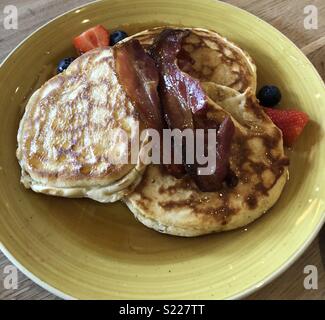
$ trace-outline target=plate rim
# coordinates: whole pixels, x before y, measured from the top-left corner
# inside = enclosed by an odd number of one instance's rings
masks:
[[[44,289],[62,299],[67,300],[77,300],[77,298],[73,297],[54,287],[45,282],[35,275],[21,264],[6,248],[2,242],[0,242],[0,250],[7,259],[12,263],[26,276],[38,285]],[[4,67],[3,66],[16,51],[18,49],[26,42],[35,34],[44,28],[49,24],[62,17],[65,15],[70,13],[76,10],[84,8],[97,2],[101,2],[101,0],[94,0],[90,2],[79,6],[74,7],[67,11],[54,17],[34,30],[33,32],[17,44],[8,54],[0,64],[0,68]]]
[[[292,266],[302,255],[316,238],[322,228],[325,224],[325,211],[323,211],[323,216],[320,220],[317,226],[310,234],[301,247],[293,254],[275,271],[271,273],[263,279],[250,286],[245,290],[225,298],[225,300],[236,300],[245,298],[261,289],[272,282]],[[21,264],[7,249],[1,241],[0,243],[0,252],[15,266],[26,276],[42,288],[52,294],[64,300],[84,300],[68,294],[61,290],[54,287],[38,277],[36,275]],[[226,2],[215,0],[211,0],[219,5],[227,6],[235,10],[237,10],[260,21],[265,24],[298,50],[308,65],[314,72],[320,81],[325,85],[318,71],[301,49],[290,39],[279,30],[266,21],[251,13],[246,10]],[[3,66],[16,51],[35,34],[56,20],[74,11],[99,3],[104,2],[101,0],[93,0],[85,4],[77,6],[58,15],[46,22],[36,29],[29,35],[20,42],[12,49],[0,64],[1,69]]]

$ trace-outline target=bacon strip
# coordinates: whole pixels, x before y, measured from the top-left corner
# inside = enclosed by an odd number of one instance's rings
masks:
[[[194,180],[201,191],[214,191],[219,190],[222,186],[222,182],[226,179],[229,169],[229,161],[231,146],[231,144],[235,129],[234,125],[230,117],[226,117],[220,125],[217,132],[216,137],[216,166],[214,174],[204,176],[192,175]],[[204,147],[205,153],[207,153],[208,147],[208,142],[206,138]],[[215,125],[213,125],[208,127],[215,129]],[[196,164],[193,168],[197,170]]]
[[[181,49],[182,39],[188,35],[189,31],[170,29],[165,29],[156,39],[150,50],[151,55],[155,61],[159,71],[160,78],[159,93],[166,121],[170,128],[183,130],[188,128],[194,130],[198,126],[207,130],[210,126],[204,125],[204,120],[205,116],[204,111],[208,104],[206,95],[198,80],[181,71],[177,63],[177,56]],[[217,149],[216,160],[217,164],[215,172],[210,175],[199,175],[197,171],[199,167],[198,163],[190,164],[184,163],[185,170],[193,179],[201,191],[216,191],[220,188],[228,170],[231,140],[234,133],[234,126],[230,118],[226,118],[219,128],[217,135]],[[176,177],[181,170],[176,164],[168,168],[169,170],[173,169]],[[205,150],[207,150],[207,141],[205,145]]]
[[[203,109],[207,106],[207,99],[199,81],[191,77],[180,70],[177,64],[177,56],[181,48],[182,40],[189,32],[181,30],[165,29],[156,39],[150,51],[151,55],[155,61],[160,74],[160,96],[163,106],[165,115],[168,125],[172,128],[184,129],[189,128],[194,128],[192,116],[192,112],[195,113]]]
[[[152,58],[146,53],[138,40],[133,39],[115,47],[114,48],[117,75],[120,83],[124,88],[129,97],[135,105],[142,121],[145,123],[146,127],[158,130],[162,130],[163,126],[160,104],[157,87],[158,87],[159,77],[158,71]]]

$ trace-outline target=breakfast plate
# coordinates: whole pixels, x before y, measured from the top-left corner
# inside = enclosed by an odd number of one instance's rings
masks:
[[[324,84],[312,65],[294,44],[271,26],[249,13],[224,3],[210,0],[198,1],[157,1],[137,0],[133,1],[100,1],[73,10],[53,20],[35,32],[16,48],[3,63],[0,68],[1,91],[0,102],[1,112],[0,195],[0,248],[9,259],[34,281],[51,292],[63,298],[92,299],[231,299],[244,297],[271,281],[289,267],[305,250],[317,234],[324,222],[324,172],[321,167],[325,151],[323,122],[325,98]],[[75,54],[71,40],[86,29],[99,24],[111,30],[124,29],[129,35],[151,27],[171,25],[176,26],[198,27],[216,31],[236,43],[250,54],[257,65],[258,88],[267,83],[276,84],[281,90],[283,97],[280,107],[291,106],[308,113],[310,120],[302,135],[292,149],[285,150],[290,159],[290,177],[278,202],[266,215],[243,229],[195,238],[180,238],[157,233],[138,223],[123,203],[102,204],[88,199],[66,199],[41,195],[25,189],[20,183],[20,170],[15,156],[17,145],[16,139],[19,123],[31,94],[54,75],[57,63],[61,59]]]

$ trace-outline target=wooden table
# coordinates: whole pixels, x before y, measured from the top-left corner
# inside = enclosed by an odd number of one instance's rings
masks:
[[[236,5],[258,16],[273,25],[293,41],[296,45],[302,49],[318,70],[321,75],[325,80],[325,0],[227,0],[226,2]],[[249,299],[320,299],[325,300],[325,228],[323,228],[319,235],[309,248],[295,264],[281,276],[273,282],[248,298]],[[52,18],[74,7],[90,2],[90,0],[1,0],[0,7],[0,29],[3,24],[3,9],[6,4],[13,4],[17,6],[19,13],[19,30],[13,31],[0,31],[0,63],[9,52],[22,40],[34,30]],[[58,299],[58,298],[44,290],[20,273],[18,289],[13,291],[4,290],[2,286],[3,268],[10,263],[0,252],[0,299]],[[306,265],[314,265],[318,268],[319,286],[318,290],[305,290],[303,284],[304,276],[303,271]],[[318,8],[318,30],[304,30],[304,7],[311,4]]]

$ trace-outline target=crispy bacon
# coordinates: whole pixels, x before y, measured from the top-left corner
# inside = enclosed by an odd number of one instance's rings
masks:
[[[183,38],[188,35],[189,31],[165,29],[156,39],[150,51],[151,55],[156,62],[160,75],[160,96],[163,106],[164,114],[168,124],[171,128],[185,129],[194,127],[192,116],[192,112],[195,113],[203,109],[207,106],[207,99],[199,81],[191,77],[180,70],[177,64],[177,56],[181,49],[181,43]]]
[[[231,144],[235,129],[234,125],[230,117],[226,117],[220,125],[217,131],[216,138],[216,166],[214,174],[201,176],[192,174],[193,178],[200,190],[205,191],[215,191],[221,188],[223,180],[225,180],[229,170],[229,161]],[[206,154],[208,149],[207,133],[205,136],[205,143],[204,148]],[[210,124],[208,128],[216,129],[216,124]],[[197,165],[194,165],[190,170],[198,170]],[[197,124],[200,119],[194,115]],[[205,127],[206,132],[207,131],[207,127]],[[202,123],[200,127],[202,128]]]
[[[230,155],[232,138],[235,132],[235,127],[230,117],[226,117],[219,127],[216,140],[217,142],[217,154],[216,169],[216,173],[221,181],[225,179],[228,172],[229,159]]]
[[[158,93],[157,89],[159,80],[159,75],[154,61],[144,50],[138,40],[133,39],[115,47],[114,47],[116,66],[116,70],[120,84],[124,87],[125,91],[136,107],[141,119],[145,124],[147,128],[152,128],[160,131],[163,127],[161,111]]]
[[[160,78],[159,93],[162,104],[163,110],[167,123],[170,128],[183,130],[188,128],[194,130],[199,127],[205,129],[212,127],[201,120],[205,118],[204,111],[208,104],[206,95],[198,80],[181,71],[177,63],[177,56],[181,49],[182,39],[188,35],[189,31],[170,29],[165,29],[156,39],[150,50],[151,55],[155,61],[159,71]],[[203,191],[215,191],[219,189],[227,173],[229,165],[230,144],[234,131],[234,126],[230,118],[226,118],[220,127],[217,133],[217,150],[216,159],[217,163],[215,172],[210,175],[198,175],[198,167],[198,163],[190,164],[183,163],[187,173],[192,176],[198,187]],[[168,169],[173,170],[176,177],[181,170],[177,165],[171,165]],[[205,151],[209,148],[205,142]]]

